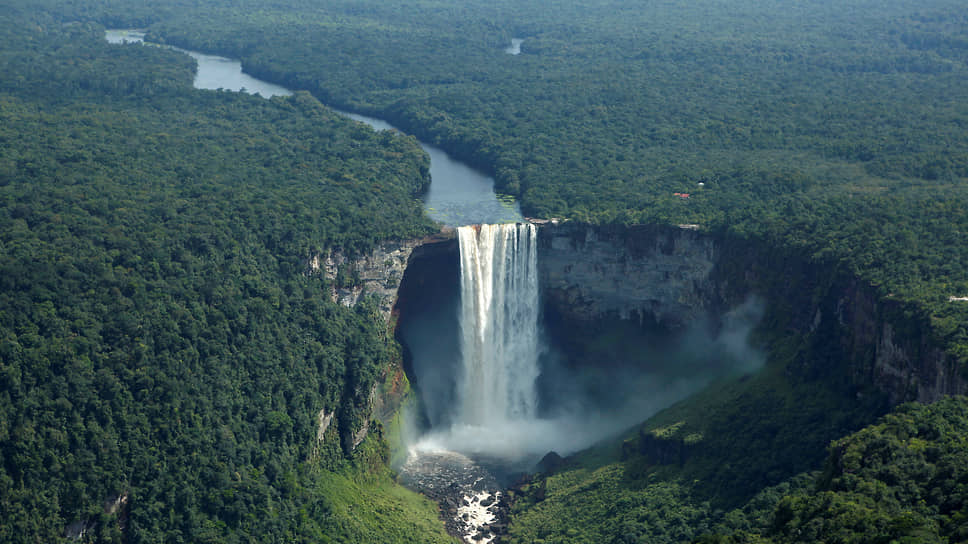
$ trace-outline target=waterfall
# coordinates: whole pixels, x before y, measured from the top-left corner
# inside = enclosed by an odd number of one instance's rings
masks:
[[[461,299],[460,311],[462,376],[458,392],[460,423],[477,426],[487,426],[496,422],[534,419],[537,412],[535,382],[538,376],[538,312],[539,302],[536,257],[536,227],[529,223],[514,224],[469,226],[459,228]]]

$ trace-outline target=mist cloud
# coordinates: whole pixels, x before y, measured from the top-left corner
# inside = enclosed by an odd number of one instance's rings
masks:
[[[764,365],[765,355],[749,344],[750,333],[762,317],[764,310],[762,301],[750,299],[723,315],[699,320],[674,336],[636,350],[627,360],[585,361],[577,367],[553,346],[546,346],[540,383],[542,411],[540,417],[526,420],[509,421],[497,415],[483,427],[450,422],[446,416],[431,417],[430,421],[449,421],[446,425],[433,426],[411,446],[423,451],[450,450],[473,456],[495,457],[511,461],[535,461],[551,450],[565,456],[578,451],[641,422],[663,409],[697,392],[717,379],[754,372]],[[454,380],[440,375],[447,364],[437,359],[431,372],[417,373],[424,378],[432,377],[434,388],[446,389],[446,384]],[[447,396],[439,391],[424,407],[448,410],[438,401]]]

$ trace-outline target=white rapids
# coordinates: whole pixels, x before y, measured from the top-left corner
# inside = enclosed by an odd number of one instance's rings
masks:
[[[419,447],[411,450],[407,460],[399,469],[401,483],[428,496],[439,504],[448,532],[461,538],[466,542],[487,544],[506,531],[509,506],[503,499],[499,484],[488,470],[466,456],[455,452],[424,447]]]

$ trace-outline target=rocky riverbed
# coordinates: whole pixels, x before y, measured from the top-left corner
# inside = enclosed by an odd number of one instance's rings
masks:
[[[471,544],[497,542],[506,533],[509,505],[498,481],[490,471],[465,455],[445,450],[425,451],[413,450],[399,471],[401,483],[409,488],[422,493],[437,502],[449,533]]]

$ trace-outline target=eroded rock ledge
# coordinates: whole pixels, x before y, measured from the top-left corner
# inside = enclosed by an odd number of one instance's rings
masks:
[[[389,321],[397,295],[399,284],[414,252],[418,254],[433,250],[439,246],[448,247],[456,242],[456,232],[451,228],[444,228],[437,234],[420,239],[385,241],[368,254],[352,257],[339,250],[333,250],[325,254],[313,256],[308,263],[308,273],[319,274],[329,280],[332,300],[345,306],[355,306],[364,295],[374,295],[378,300],[379,308],[385,319]]]

